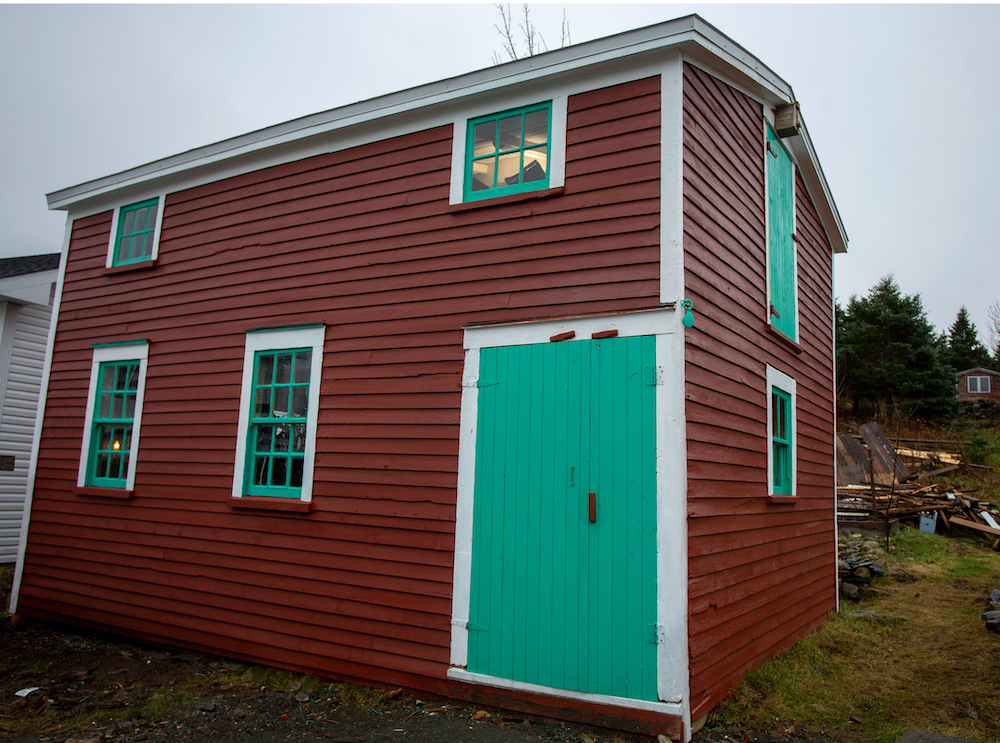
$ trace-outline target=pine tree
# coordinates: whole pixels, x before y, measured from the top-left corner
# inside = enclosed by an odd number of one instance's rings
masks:
[[[865,297],[852,296],[846,309],[837,311],[838,373],[841,383],[840,395],[845,404],[849,400],[855,416],[865,417],[896,412],[905,416],[913,415],[924,418],[941,418],[955,410],[956,387],[954,373],[942,362],[939,348],[941,344],[926,316],[919,294],[903,295],[891,274],[876,283]]]
[[[990,353],[979,340],[975,325],[970,321],[966,307],[963,305],[959,310],[956,320],[950,328],[948,339],[949,356],[948,361],[955,371],[961,371],[973,368],[982,367],[989,368],[993,362]]]

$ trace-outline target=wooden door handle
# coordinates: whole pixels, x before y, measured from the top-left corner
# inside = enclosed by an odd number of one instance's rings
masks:
[[[596,494],[592,492],[589,495],[589,521],[592,523],[596,523]]]

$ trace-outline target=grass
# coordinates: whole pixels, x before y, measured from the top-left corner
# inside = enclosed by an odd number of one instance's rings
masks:
[[[0,568],[0,619],[8,617],[9,600],[12,589],[14,569],[11,567]]]
[[[1000,586],[1000,556],[982,545],[903,528],[893,539],[887,557],[891,573],[899,579],[876,579],[873,595],[856,605],[843,601],[840,614],[831,616],[820,628],[786,652],[750,673],[708,723],[712,726],[738,726],[785,736],[792,727],[798,733],[826,734],[838,740],[890,743],[912,728],[989,743],[1000,743],[1000,636],[986,631],[980,616],[985,607],[985,593]],[[850,617],[851,610],[875,611],[876,619]]]
[[[191,689],[181,689],[175,690],[171,689],[168,691],[156,694],[148,700],[140,711],[139,716],[144,719],[154,719],[166,715],[173,707],[194,701],[198,695]]]

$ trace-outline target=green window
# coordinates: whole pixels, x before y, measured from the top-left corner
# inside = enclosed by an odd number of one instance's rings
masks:
[[[247,442],[246,494],[300,498],[302,489],[307,432],[308,403],[312,357],[312,348],[258,351],[254,358],[254,373],[251,397],[250,426]]]
[[[771,324],[792,340],[796,340],[797,281],[794,234],[794,167],[789,154],[771,127],[766,126],[765,158],[767,165],[767,234],[769,271],[769,315]]]
[[[153,245],[158,209],[158,197],[120,208],[117,235],[114,249],[112,265],[122,265],[150,259],[153,253]]]
[[[466,201],[547,188],[549,181],[549,167],[551,116],[551,101],[474,119],[468,122],[464,194]]]
[[[133,426],[140,369],[140,360],[124,360],[102,363],[99,369],[86,484],[91,486],[125,488],[131,451]]]
[[[792,399],[790,394],[776,387],[771,387],[771,438],[772,460],[772,493],[776,495],[792,495]]]

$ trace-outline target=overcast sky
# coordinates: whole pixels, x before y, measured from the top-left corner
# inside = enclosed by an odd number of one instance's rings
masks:
[[[499,18],[492,5],[368,5],[248,6],[0,6],[0,257],[60,251],[66,213],[47,211],[44,194],[286,120],[490,66],[501,42],[493,26]],[[854,293],[864,295],[881,276],[893,272],[904,293],[920,293],[932,324],[946,330],[964,303],[984,340],[989,305],[1000,299],[1000,43],[1000,6],[896,5],[532,5],[530,13],[551,49],[559,46],[563,7],[574,44],[696,12],[747,49],[792,85],[850,239],[848,254],[835,257],[836,293],[843,304]]]

